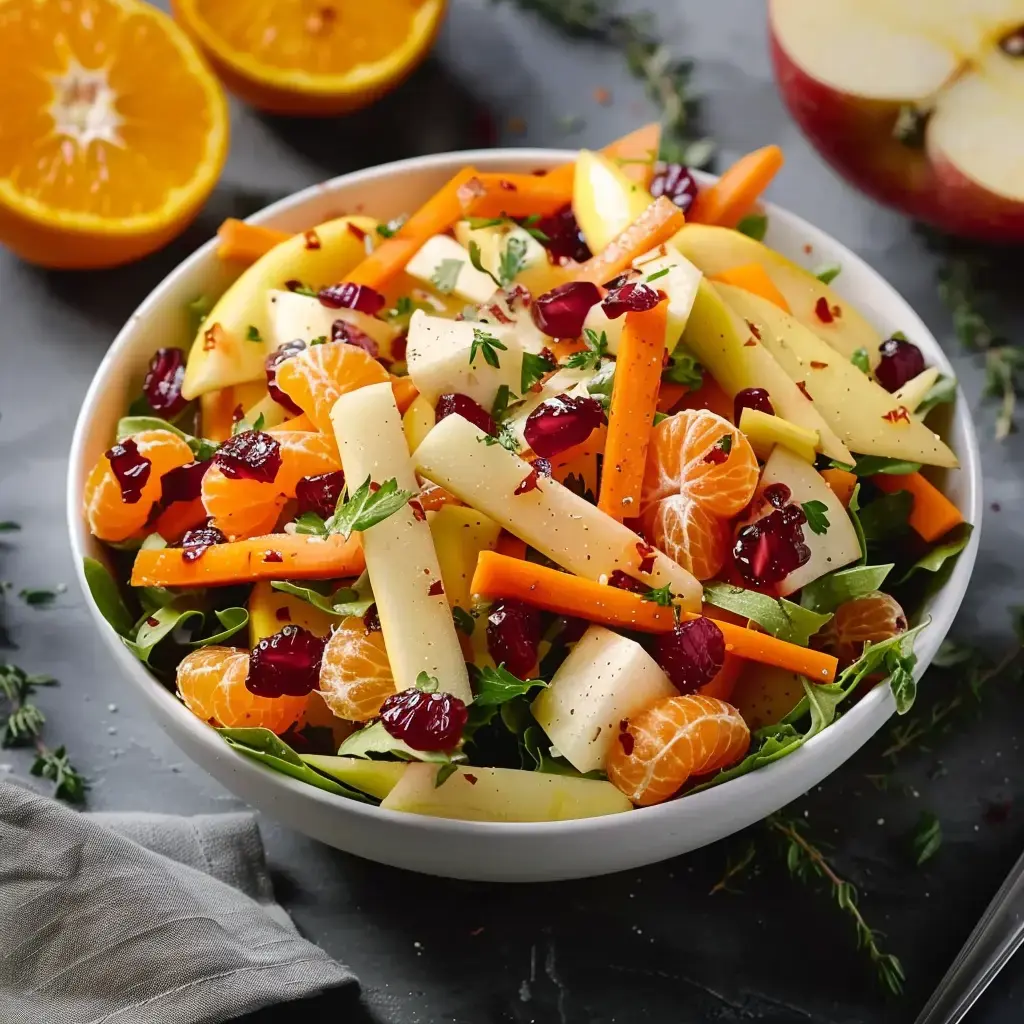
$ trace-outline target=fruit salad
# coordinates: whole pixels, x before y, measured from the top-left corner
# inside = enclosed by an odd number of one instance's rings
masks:
[[[413,813],[498,822],[557,820],[632,811],[720,784],[796,751],[875,685],[890,687],[901,712],[915,697],[913,639],[972,529],[935,483],[958,462],[939,430],[957,387],[901,332],[885,338],[832,284],[843,268],[799,266],[763,243],[770,225],[757,199],[783,162],[776,146],[753,152],[703,188],[686,167],[658,162],[658,128],[650,126],[544,174],[488,173],[466,166],[418,209],[391,220],[344,216],[293,235],[230,220],[220,229],[219,257],[239,274],[220,298],[191,303],[192,348],[161,348],[84,487],[83,516],[108,557],[86,560],[85,573],[98,606],[128,648],[198,717],[242,755],[338,796]]]

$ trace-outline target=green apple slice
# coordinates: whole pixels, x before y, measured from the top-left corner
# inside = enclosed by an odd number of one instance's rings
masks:
[[[300,755],[305,762],[318,770],[359,791],[381,800],[385,799],[400,780],[409,765],[402,762],[375,760],[346,756],[312,755]]]

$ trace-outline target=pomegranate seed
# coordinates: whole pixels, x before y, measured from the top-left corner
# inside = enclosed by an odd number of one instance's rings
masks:
[[[591,258],[592,254],[583,237],[577,221],[570,205],[566,205],[563,209],[539,221],[536,226],[548,239],[543,244],[553,261],[560,264],[569,261],[581,263]]]
[[[658,291],[643,283],[628,283],[607,294],[601,304],[602,308],[609,319],[616,319],[628,312],[640,312],[648,310],[656,306],[661,299]]]
[[[367,334],[358,328],[340,319],[333,322],[331,330],[331,341],[350,344],[362,349],[374,359],[379,358],[379,348],[377,342]]]
[[[368,608],[363,617],[364,628],[367,633],[380,632],[382,631],[377,605],[373,603]]]
[[[770,415],[774,415],[774,409],[768,391],[762,388],[753,387],[744,389],[737,393],[734,400],[734,422],[739,425],[743,408],[751,408]]]
[[[165,507],[175,502],[185,502],[197,499],[201,496],[202,480],[211,464],[210,460],[202,462],[193,462],[170,470],[161,477],[161,491],[160,504]]]
[[[150,476],[152,465],[151,460],[141,455],[136,442],[131,437],[115,445],[105,453],[112,471],[120,486],[122,501],[128,504],[136,504],[141,498],[141,494]]]
[[[265,361],[265,370],[267,381],[268,392],[272,399],[293,415],[299,415],[302,410],[276,385],[277,367],[286,360],[293,357],[306,348],[306,343],[299,338],[285,343],[267,357]]]
[[[486,433],[491,436],[497,436],[497,427],[493,419],[488,412],[473,399],[463,394],[454,393],[441,395],[438,400],[435,410],[435,424],[447,417],[454,414],[460,415]]]
[[[504,663],[508,671],[522,679],[526,678],[536,665],[542,630],[540,613],[537,609],[521,601],[512,599],[502,599],[495,602],[489,615],[486,632],[488,652],[497,664]]]
[[[690,170],[683,165],[675,163],[663,164],[658,163],[650,188],[651,195],[656,198],[665,195],[678,207],[685,212],[689,209],[698,193],[698,186]]]
[[[621,570],[615,569],[609,577],[608,584],[613,587],[639,594],[646,594],[649,588],[644,584],[636,580]]]
[[[428,693],[416,688],[411,688],[388,697],[381,706],[380,716],[383,726],[389,734],[417,750],[436,751],[451,750],[458,744],[468,717],[466,705],[462,700],[449,693]]]
[[[223,443],[213,455],[213,461],[230,479],[249,479],[272,484],[281,466],[280,443],[269,434],[255,430],[247,430],[233,436]]]
[[[687,621],[677,623],[671,633],[661,635],[658,640],[656,659],[674,686],[683,694],[693,693],[709,683],[722,668],[726,651],[723,633],[714,621],[705,616]]]
[[[876,380],[887,391],[892,393],[898,390],[908,381],[925,370],[924,358],[919,348],[912,343],[902,338],[895,336],[884,341],[879,349],[881,358],[874,372]]]
[[[183,559],[187,562],[193,562],[199,559],[211,546],[225,542],[226,538],[220,530],[208,525],[187,531],[182,538]]]
[[[730,434],[725,434],[707,451],[702,460],[703,463],[720,465],[725,463],[728,459],[732,444],[732,438]]]
[[[531,307],[531,318],[540,331],[552,338],[575,338],[580,335],[588,312],[601,298],[599,288],[591,282],[568,282],[538,297]]]
[[[344,488],[345,478],[343,471],[339,470],[302,478],[297,482],[295,494],[298,514],[313,512],[325,519],[334,513],[339,498]]]
[[[318,688],[321,663],[327,640],[299,626],[287,625],[279,632],[263,639],[251,650],[246,686],[252,693],[262,697],[274,698],[286,695],[303,696]]]
[[[833,313],[830,308],[826,298],[822,296],[817,301],[815,305],[815,312],[819,320],[824,323],[832,323],[834,319]]]
[[[181,393],[181,387],[185,372],[185,352],[178,348],[161,348],[154,354],[148,368],[143,385],[143,392],[150,406],[156,413],[171,417],[180,412],[188,403]]]
[[[348,308],[357,310],[371,316],[379,312],[386,304],[385,297],[372,288],[348,282],[344,282],[321,289],[318,293],[318,299],[323,306],[333,309]]]
[[[585,396],[569,396],[563,394],[542,402],[527,418],[524,429],[525,441],[538,456],[550,458],[586,440],[593,430],[605,422],[604,412],[599,400]]]
[[[763,497],[775,510],[741,529],[736,539],[732,553],[737,570],[748,581],[761,585],[775,584],[809,561],[811,552],[804,539],[803,528],[807,518],[799,506],[787,503],[791,496],[790,489],[781,483],[764,488]]]
[[[791,491],[789,487],[782,483],[777,483],[766,486],[762,493],[762,498],[776,509],[782,509],[790,501],[791,495]]]

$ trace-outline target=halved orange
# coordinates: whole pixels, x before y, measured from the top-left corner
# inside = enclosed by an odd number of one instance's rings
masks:
[[[263,110],[276,114],[327,115],[344,113],[363,107],[396,86],[423,60],[431,48],[445,10],[446,0],[376,0],[372,3],[347,0],[171,0],[173,15],[198,43],[226,85],[243,100]]]
[[[221,87],[183,32],[165,14],[137,0],[0,0],[0,66],[7,86],[0,109],[0,242],[28,261],[54,268],[91,268],[122,264],[153,251],[177,235],[198,211],[215,184],[224,161],[228,138],[227,108]]]

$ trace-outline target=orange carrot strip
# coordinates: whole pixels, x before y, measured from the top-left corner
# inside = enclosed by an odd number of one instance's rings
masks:
[[[280,533],[213,545],[192,562],[186,561],[180,548],[146,549],[138,551],[130,580],[133,586],[200,587],[252,582],[265,579],[330,579],[358,575],[365,567],[360,540],[354,535],[346,540],[338,534],[323,540],[317,537]]]
[[[677,403],[681,401],[689,392],[689,388],[685,385],[667,381],[661,383],[658,394],[657,411],[668,414]]]
[[[827,469],[819,472],[844,507],[848,506],[852,493],[857,482],[857,478],[855,474],[840,469]]]
[[[654,163],[660,148],[661,126],[656,122],[652,122],[616,140],[601,150],[602,154],[619,163],[624,174],[632,180],[641,184],[646,188],[650,185],[654,172]],[[544,177],[550,183],[558,182],[559,186],[571,191],[575,173],[575,163],[568,163],[552,170]]]
[[[777,145],[769,145],[743,156],[724,172],[714,185],[701,190],[688,211],[687,217],[691,222],[729,227],[735,227],[749,211],[782,166],[785,160],[782,151]]]
[[[401,376],[391,375],[392,388],[396,404],[400,413],[404,413],[419,393],[410,376]]]
[[[249,264],[254,262],[277,245],[291,237],[289,233],[248,223],[234,218],[227,218],[219,227],[217,233],[218,241],[217,256],[224,260]]]
[[[911,526],[925,541],[932,542],[940,538],[951,529],[963,522],[963,517],[955,505],[933,485],[919,473],[904,474],[879,474],[872,476],[872,482],[881,490],[887,493],[909,491],[913,497],[913,506],[908,520]]]
[[[159,516],[153,524],[153,531],[157,533],[169,543],[175,543],[181,539],[185,532],[202,524],[209,517],[200,498],[189,501],[176,501],[169,505]]]
[[[480,553],[471,586],[472,593],[495,597],[517,598],[535,606],[560,614],[580,617],[589,621],[653,633],[671,632],[675,624],[674,610],[643,599],[640,595],[528,562],[485,551]],[[715,620],[725,638],[727,652],[746,659],[794,671],[820,683],[833,682],[838,661],[832,656],[780,640],[775,637],[721,620]],[[683,619],[699,618],[698,612],[680,612]]]
[[[495,548],[496,552],[506,557],[522,560],[526,558],[526,550],[527,546],[525,542],[514,535],[503,530],[500,534]]]
[[[598,504],[599,509],[618,521],[637,514],[650,436],[657,405],[665,342],[667,302],[661,302],[645,312],[627,312],[618,351]]]
[[[284,432],[295,431],[310,432],[318,429],[314,423],[306,414],[302,413],[287,420],[272,429],[276,432]]]
[[[572,186],[566,187],[557,179],[553,181],[549,175],[482,173],[467,180],[458,190],[458,198],[465,216],[492,218],[501,216],[522,217],[533,215],[548,216],[565,207],[572,200]]]
[[[597,284],[609,281],[628,268],[634,259],[667,241],[682,228],[685,219],[681,210],[667,197],[660,196],[598,254],[581,265],[575,276],[575,280],[590,281]]]
[[[379,289],[397,274],[430,237],[448,230],[463,214],[458,198],[459,187],[478,174],[474,168],[468,167],[458,172],[415,212],[408,219],[393,237],[384,241],[346,276],[347,281]]]
[[[728,269],[712,276],[711,280],[733,285],[768,300],[788,313],[791,311],[784,296],[760,264],[747,264]]]

